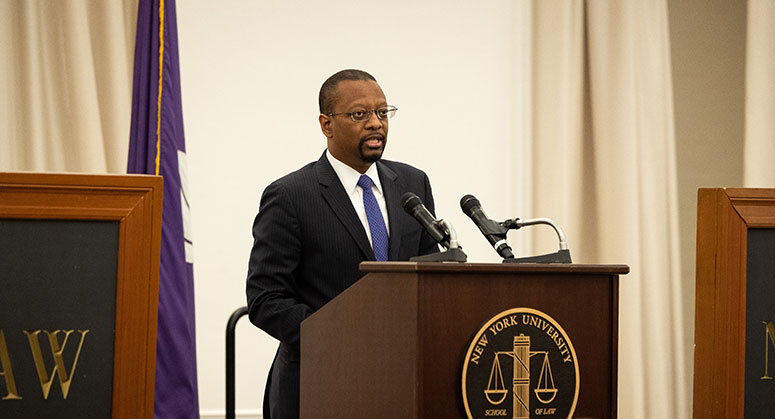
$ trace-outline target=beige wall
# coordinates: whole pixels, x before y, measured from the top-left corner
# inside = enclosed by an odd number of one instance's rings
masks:
[[[683,285],[687,303],[684,307],[687,319],[691,319],[685,338],[688,348],[693,347],[694,321],[697,188],[703,187],[739,187],[743,185],[743,159],[745,80],[746,1],[712,0],[671,0],[669,4],[669,16],[674,95],[679,201]],[[691,351],[687,356],[687,365],[694,365]]]
[[[495,254],[470,220],[460,211],[459,200],[466,193],[476,194],[493,218],[527,217],[519,176],[511,169],[524,167],[520,121],[512,117],[522,113],[514,99],[527,96],[515,86],[516,49],[515,3],[509,0],[489,1],[486,8],[466,2],[396,0],[391,2],[220,1],[187,0],[177,2],[182,85],[194,235],[198,372],[201,410],[205,418],[222,416],[224,403],[224,329],[229,313],[245,302],[245,280],[248,256],[252,244],[251,227],[263,189],[275,179],[319,158],[326,145],[318,124],[317,92],[326,77],[343,68],[360,68],[370,72],[378,79],[389,101],[400,109],[391,123],[385,158],[409,163],[426,170],[432,183],[438,216],[452,221],[471,262],[497,261]],[[237,406],[243,417],[255,417],[260,409],[266,375],[278,342],[244,320],[240,322],[237,333]]]

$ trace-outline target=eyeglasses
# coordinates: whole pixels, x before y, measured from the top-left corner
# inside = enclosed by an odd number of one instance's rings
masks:
[[[379,120],[385,120],[393,117],[398,109],[394,106],[387,106],[389,107],[370,110],[360,110],[351,112],[341,113],[330,113],[325,115],[330,116],[346,115],[351,117],[353,121],[358,122],[368,121],[371,117],[372,113],[375,113]]]

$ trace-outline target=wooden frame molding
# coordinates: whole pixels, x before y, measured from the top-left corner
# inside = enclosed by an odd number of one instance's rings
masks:
[[[152,418],[155,376],[157,313],[162,209],[162,178],[157,176],[127,175],[97,175],[18,173],[0,173],[0,219],[91,220],[117,221],[119,225],[118,270],[116,281],[116,308],[112,408],[112,418]]]
[[[698,195],[695,332],[693,418],[698,419],[722,419],[743,418],[744,400],[747,241],[749,228],[775,228],[775,189],[699,189]]]

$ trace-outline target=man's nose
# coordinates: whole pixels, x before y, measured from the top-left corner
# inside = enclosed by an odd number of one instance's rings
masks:
[[[382,120],[378,118],[376,111],[372,111],[370,115],[368,120],[366,122],[366,128],[371,129],[377,129],[381,128],[383,124]]]

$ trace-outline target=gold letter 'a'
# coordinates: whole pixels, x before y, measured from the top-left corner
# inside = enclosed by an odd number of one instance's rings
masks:
[[[766,325],[765,328],[765,369],[764,376],[760,378],[763,380],[772,379],[774,378],[768,375],[769,369],[769,347],[768,343],[771,343],[774,348],[775,346],[775,324],[772,322],[762,322]],[[769,342],[767,341],[769,337]]]
[[[6,400],[23,399],[18,395],[12,369],[10,357],[3,331],[0,328],[0,364],[2,367],[2,371],[0,371],[0,375],[4,376],[8,394],[0,400]]]
[[[69,335],[74,331],[72,330],[64,331],[65,336],[60,349],[59,342],[57,336],[63,330],[56,330],[52,332],[46,331],[55,363],[54,369],[47,381],[48,376],[40,347],[38,336],[41,330],[30,332],[24,331],[28,338],[31,350],[36,367],[44,398],[47,399],[55,374],[58,376],[62,390],[63,398],[66,399],[80,353],[84,342],[85,336],[90,330],[80,331],[81,337],[69,376],[66,371],[62,354],[66,346]]]

